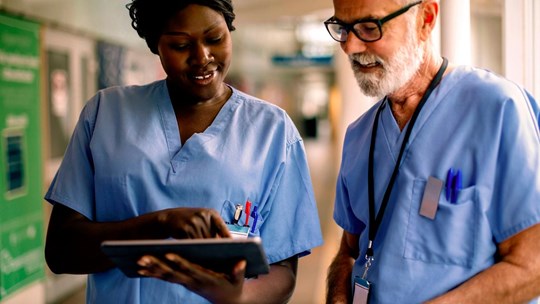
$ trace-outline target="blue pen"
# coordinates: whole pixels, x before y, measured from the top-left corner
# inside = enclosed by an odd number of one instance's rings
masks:
[[[255,232],[257,222],[258,218],[259,215],[257,211],[258,211],[258,207],[259,206],[255,205],[251,214],[251,215],[253,218],[253,223],[252,223],[250,232],[253,233]]]
[[[459,193],[462,188],[462,175],[461,170],[457,170],[457,171],[453,179],[452,188],[451,204],[452,203],[457,203],[457,198]]]
[[[447,200],[450,201],[451,197],[452,190],[453,184],[454,172],[453,168],[450,168],[448,171],[445,186],[445,195]]]

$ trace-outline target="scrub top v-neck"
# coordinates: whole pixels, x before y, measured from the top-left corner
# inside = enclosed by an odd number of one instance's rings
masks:
[[[157,101],[163,123],[164,130],[172,165],[175,170],[184,162],[188,161],[192,156],[198,153],[203,147],[205,143],[211,140],[221,133],[226,126],[232,114],[238,106],[238,103],[234,102],[235,98],[232,94],[228,101],[226,101],[210,125],[202,133],[194,133],[182,146],[180,132],[172,104],[165,84],[164,83],[165,90],[161,91],[164,96]],[[233,94],[235,94],[235,90],[231,88]]]

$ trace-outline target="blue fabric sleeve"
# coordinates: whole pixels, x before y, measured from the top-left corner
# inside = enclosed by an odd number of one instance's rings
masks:
[[[46,200],[52,203],[59,203],[68,207],[82,214],[93,221],[95,216],[94,203],[95,196],[94,189],[94,169],[90,145],[99,103],[98,95],[86,104],[82,111],[64,156],[62,163],[53,180],[48,191],[45,196]]]
[[[494,187],[493,200],[490,217],[494,236],[497,242],[503,241],[514,234],[540,221],[540,174],[540,156],[538,152],[540,141],[538,130],[538,121],[531,118],[529,104],[536,104],[525,100],[508,99],[504,104],[501,114],[500,146],[498,154],[498,165]]]
[[[261,236],[269,262],[274,263],[285,259],[297,254],[301,256],[309,253],[312,248],[322,244],[322,237],[316,205],[305,152],[302,141],[298,141],[288,145],[286,159],[279,170],[280,177],[277,178],[273,187],[270,200],[267,204],[272,207],[270,212],[263,210],[262,214],[268,216],[261,225]]]
[[[532,109],[533,115],[536,120],[537,124],[539,127],[540,129],[540,106],[539,104],[528,91],[525,91],[525,93],[526,97],[529,102]]]
[[[364,230],[366,226],[363,222],[356,217],[351,207],[351,203],[349,197],[346,182],[341,174],[339,174],[337,179],[336,194],[333,217],[337,224],[343,228],[346,231],[353,234],[361,234]]]

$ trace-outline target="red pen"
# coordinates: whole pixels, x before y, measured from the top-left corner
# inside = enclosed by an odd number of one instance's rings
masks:
[[[248,227],[249,227],[249,223],[250,213],[251,202],[248,200],[247,199],[245,206],[245,212],[246,216],[245,225],[243,226]]]

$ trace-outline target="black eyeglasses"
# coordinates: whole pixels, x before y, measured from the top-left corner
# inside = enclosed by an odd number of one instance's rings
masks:
[[[380,19],[366,18],[368,19],[361,19],[351,24],[344,23],[340,21],[336,20],[332,17],[324,22],[326,28],[332,38],[339,42],[346,42],[349,32],[351,31],[361,40],[365,42],[373,42],[382,39],[382,25],[386,22],[406,12],[415,5],[421,4],[423,0],[412,3]]]

